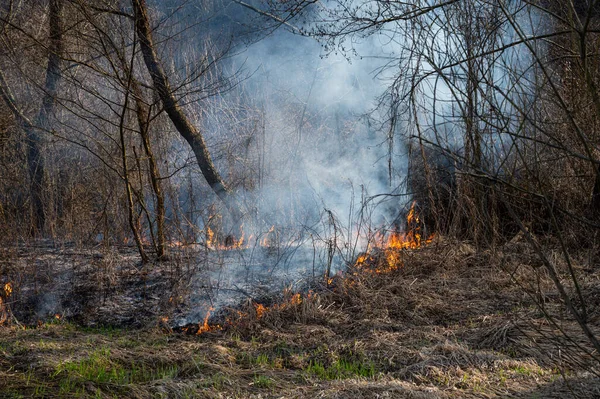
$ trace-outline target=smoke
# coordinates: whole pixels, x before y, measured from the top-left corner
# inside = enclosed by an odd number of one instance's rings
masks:
[[[382,66],[382,53],[372,53],[380,47],[369,42],[356,48],[365,56],[349,60],[342,54],[326,54],[320,44],[313,39],[292,34],[284,30],[279,30],[262,40],[253,44],[233,59],[232,64],[243,67],[250,74],[242,84],[252,105],[260,111],[264,131],[257,132],[257,145],[262,145],[263,179],[259,192],[252,194],[264,203],[258,214],[278,207],[289,216],[296,210],[302,210],[311,222],[326,209],[346,224],[352,221],[346,219],[362,196],[398,191],[404,174],[404,162],[399,145],[394,148],[394,169],[390,175],[388,168],[389,148],[386,135],[381,132],[376,118],[377,100],[388,87],[389,81],[374,75]],[[286,196],[291,198],[287,207],[280,204]],[[379,219],[394,216],[381,214]]]
[[[239,248],[226,251],[215,251],[209,256],[207,272],[198,274],[192,284],[191,312],[181,317],[179,323],[202,320],[209,307],[218,309],[250,296],[260,296],[291,285],[296,289],[306,288],[314,278],[320,278],[327,269],[332,273],[344,270],[366,244],[367,231],[391,224],[402,210],[408,198],[382,196],[386,201],[367,201],[372,196],[404,193],[407,158],[401,141],[389,146],[387,131],[382,130],[380,98],[390,85],[389,77],[381,73],[395,47],[393,43],[382,44],[378,35],[356,44],[352,54],[329,53],[314,39],[293,34],[283,29],[263,32],[255,25],[256,15],[250,10],[230,4],[210,19],[213,36],[204,30],[193,38],[191,29],[186,31],[186,51],[198,48],[208,35],[213,43],[228,41],[224,37],[241,36],[245,41],[229,43],[233,50],[221,61],[219,71],[212,76],[217,80],[229,75],[228,89],[211,96],[198,95],[191,106],[195,120],[204,131],[217,167],[234,188],[238,201],[245,207],[245,217],[241,222],[245,240]],[[215,230],[216,220],[224,220],[206,200],[216,201],[205,185],[197,195],[206,204],[195,221],[199,231]],[[198,22],[184,12],[183,19],[188,26],[198,26]],[[174,70],[184,70],[186,56],[174,62]],[[199,81],[197,88],[209,86]]]

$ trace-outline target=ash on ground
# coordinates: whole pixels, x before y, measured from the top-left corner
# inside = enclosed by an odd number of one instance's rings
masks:
[[[11,283],[14,290],[6,302],[12,314],[12,321],[27,325],[33,325],[56,318],[66,319],[85,326],[108,326],[138,328],[155,325],[158,320],[168,318],[168,324],[174,327],[203,322],[209,310],[216,314],[225,309],[236,306],[245,301],[275,297],[285,289],[299,290],[311,288],[312,281],[320,281],[326,269],[330,268],[332,273],[345,266],[338,255],[331,259],[326,255],[326,251],[298,246],[282,248],[261,247],[215,250],[199,245],[171,249],[170,260],[141,265],[136,248],[128,246],[113,247],[95,246],[84,247],[77,245],[45,241],[32,245],[18,245],[4,249],[0,265],[0,284]]]

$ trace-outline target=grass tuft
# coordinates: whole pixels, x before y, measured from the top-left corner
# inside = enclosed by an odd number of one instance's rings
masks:
[[[375,368],[373,364],[368,362],[364,363],[357,361],[353,361],[342,359],[338,359],[328,366],[324,366],[320,361],[311,361],[305,369],[307,373],[314,375],[323,380],[337,380],[355,378],[373,378],[375,375]]]

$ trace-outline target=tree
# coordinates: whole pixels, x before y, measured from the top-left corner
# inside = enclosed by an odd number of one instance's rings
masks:
[[[205,179],[215,193],[227,207],[231,213],[234,225],[238,225],[241,218],[241,211],[233,198],[233,194],[216,169],[214,165],[203,136],[186,115],[175,95],[170,85],[164,69],[158,57],[153,40],[147,8],[145,0],[132,0],[135,19],[135,29],[139,40],[144,61],[152,80],[155,89],[164,106],[166,112],[177,130],[190,146],[195,155],[199,167]]]
[[[0,70],[0,95],[13,114],[16,121],[25,133],[26,141],[26,155],[29,178],[29,190],[32,204],[34,220],[31,231],[31,235],[44,234],[46,219],[44,204],[44,179],[45,171],[42,144],[42,139],[40,133],[50,129],[50,117],[54,110],[58,88],[61,78],[62,28],[61,16],[63,4],[61,0],[49,0],[48,31],[47,63],[42,103],[35,118],[32,122],[23,112],[7,82],[4,74]],[[5,25],[10,19],[10,14],[3,18]]]

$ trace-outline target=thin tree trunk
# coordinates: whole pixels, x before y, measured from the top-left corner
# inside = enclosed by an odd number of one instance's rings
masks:
[[[169,117],[179,133],[188,143],[195,155],[197,162],[204,177],[212,189],[226,206],[231,214],[234,224],[239,223],[241,212],[238,206],[233,200],[231,192],[217,171],[213,163],[205,141],[200,131],[193,125],[180,106],[172,91],[165,72],[158,58],[153,42],[149,20],[147,13],[146,0],[132,0],[135,18],[136,32],[140,41],[144,61],[152,79],[155,88]]]
[[[148,122],[150,113],[147,106],[142,100],[142,92],[140,87],[136,80],[132,78],[131,86],[134,95],[136,106],[136,114],[142,143],[146,155],[148,159],[148,163],[150,175],[150,180],[156,199],[156,247],[158,259],[166,258],[167,253],[167,249],[164,230],[165,218],[165,204],[164,195],[162,189],[160,173],[152,148],[149,135],[149,126]]]
[[[128,170],[125,137],[125,122],[129,97],[129,91],[126,91],[122,114],[121,115],[119,125],[119,131],[121,148],[121,152],[123,172],[123,176],[125,184],[127,199],[128,217],[128,221],[141,257],[142,262],[143,264],[148,263],[149,259],[144,249],[143,244],[139,230],[139,224],[135,222],[133,194]],[[129,84],[131,81],[131,76],[129,76]]]

